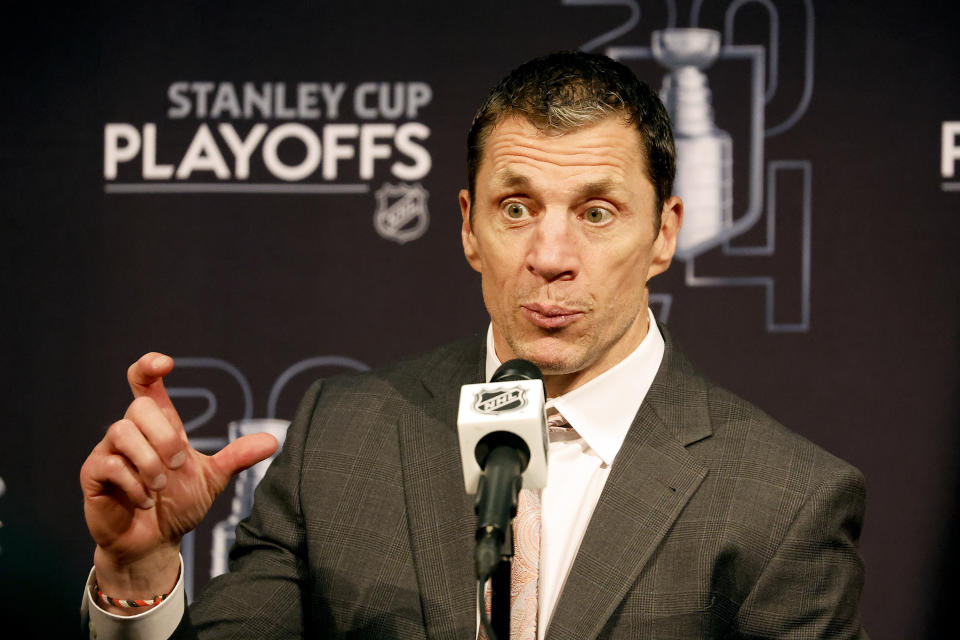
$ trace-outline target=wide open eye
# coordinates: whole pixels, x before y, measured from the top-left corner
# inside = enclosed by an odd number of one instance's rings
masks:
[[[517,202],[509,202],[504,207],[503,211],[508,218],[512,220],[519,220],[529,216],[530,214],[526,206]]]
[[[601,207],[591,207],[585,211],[582,218],[587,222],[593,224],[601,224],[607,222],[613,215],[609,210]]]

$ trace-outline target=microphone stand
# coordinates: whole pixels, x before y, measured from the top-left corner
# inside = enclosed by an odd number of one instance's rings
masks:
[[[514,549],[513,544],[512,526],[507,528],[504,541],[501,547],[501,559],[491,577],[491,625],[496,635],[496,640],[509,640],[510,634],[510,604],[511,568]]]
[[[510,610],[511,568],[514,546],[512,521],[516,515],[518,496],[522,483],[521,473],[526,461],[519,450],[506,446],[496,446],[489,457],[487,471],[480,479],[475,507],[478,517],[476,560],[477,575],[481,580],[481,596],[487,575],[491,581],[491,613],[490,628],[494,636],[489,640],[509,640]]]

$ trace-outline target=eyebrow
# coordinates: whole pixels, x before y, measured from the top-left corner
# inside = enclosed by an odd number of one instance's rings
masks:
[[[608,194],[611,192],[620,192],[622,187],[621,182],[608,178],[584,184],[579,187],[576,191],[583,197],[588,197]]]
[[[505,187],[521,187],[529,185],[529,179],[525,176],[517,172],[510,168],[506,168],[499,171],[495,174],[495,181]]]

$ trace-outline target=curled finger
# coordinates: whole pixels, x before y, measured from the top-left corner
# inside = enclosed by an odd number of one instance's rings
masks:
[[[186,456],[185,444],[186,440],[183,430],[179,425],[172,424],[165,414],[153,399],[146,397],[142,397],[134,400],[129,406],[125,417],[133,421],[165,465],[171,469],[178,469],[183,463]]]
[[[89,497],[93,497],[110,494],[114,488],[120,491],[130,503],[142,509],[149,509],[153,507],[155,502],[150,492],[137,471],[125,456],[118,454],[107,454],[88,461],[89,468],[85,470],[90,486],[83,487],[88,491]]]
[[[111,425],[107,433],[106,440],[110,453],[118,454],[125,458],[136,471],[145,485],[154,490],[161,490],[166,486],[167,480],[164,464],[160,456],[141,429],[141,425],[131,419],[125,418]]]

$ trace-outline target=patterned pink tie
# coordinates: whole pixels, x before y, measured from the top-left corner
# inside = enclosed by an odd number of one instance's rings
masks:
[[[510,640],[536,640],[537,636],[539,562],[540,556],[541,504],[541,490],[524,490],[519,491],[517,514],[513,522],[514,544],[514,556],[511,567],[511,601]],[[569,428],[569,423],[552,407],[547,414],[547,427],[552,432],[561,432]],[[492,606],[490,585],[488,581],[485,592],[487,614],[490,615]],[[485,630],[481,624],[478,640],[489,640]]]

